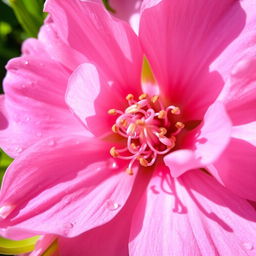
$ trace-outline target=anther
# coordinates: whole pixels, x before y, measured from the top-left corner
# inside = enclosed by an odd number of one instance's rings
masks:
[[[110,109],[109,111],[108,109],[108,114],[112,115],[116,115],[117,113],[116,109]]]
[[[145,121],[140,119],[138,120],[136,120],[136,125],[140,125],[141,126],[145,125]]]
[[[132,123],[128,126],[127,130],[127,134],[131,136],[133,136],[136,129],[136,125],[133,123]]]
[[[125,113],[131,114],[135,113],[139,111],[141,107],[139,104],[134,104],[132,105],[127,108],[126,107]]]
[[[166,111],[162,110],[160,112],[159,110],[158,117],[160,119],[164,119],[166,116]]]
[[[172,109],[171,112],[172,114],[176,115],[180,115],[181,112],[179,107],[176,107]]]
[[[133,143],[131,143],[130,146],[133,150],[136,150],[137,148],[137,146]]]
[[[129,94],[126,96],[126,100],[129,101],[133,100],[134,99],[134,95],[133,94]]]
[[[110,153],[112,157],[118,157],[119,155],[119,153],[117,152],[115,147],[113,147],[110,149]]]
[[[182,129],[186,126],[181,122],[177,122],[175,125],[176,128],[178,129]]]
[[[144,167],[147,167],[148,166],[148,162],[145,158],[141,157],[142,158],[139,158],[140,165]]]
[[[115,133],[118,133],[119,129],[117,125],[115,123],[112,127],[112,131]]]
[[[126,172],[127,174],[132,175],[134,174],[132,169],[128,168],[127,167]]]
[[[149,96],[145,93],[144,93],[139,96],[139,100],[142,100],[147,98]]]
[[[160,137],[165,135],[167,133],[167,129],[163,127],[162,127],[158,129],[161,131],[157,134],[160,136]]]
[[[126,119],[122,119],[121,118],[120,123],[123,127],[126,127],[127,123],[127,120]]]
[[[156,95],[152,97],[151,100],[152,103],[156,103],[158,101],[159,97],[160,96]]]

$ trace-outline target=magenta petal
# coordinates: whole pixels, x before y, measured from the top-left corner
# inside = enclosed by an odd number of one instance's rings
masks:
[[[144,0],[110,0],[109,2],[111,6],[115,11],[114,15],[117,17],[126,21],[129,22],[133,29],[136,33],[139,31],[140,9],[140,8],[143,1]]]
[[[51,57],[53,59],[60,63],[72,71],[80,64],[86,61],[86,57],[79,52],[74,49],[64,42],[58,34],[55,28],[55,24],[51,21],[47,21],[45,25],[42,26],[38,35],[39,40],[43,43],[45,48],[47,52]]]
[[[85,1],[75,0],[71,1],[53,0],[48,0],[45,6],[45,11],[49,12],[59,36],[62,37],[63,41],[74,49],[85,55],[89,62],[93,63],[106,74],[106,76],[124,88],[128,86],[132,89],[140,86],[140,77],[142,62],[142,55],[140,45],[137,37],[128,24],[111,16],[104,8],[102,3],[98,3],[94,1]]]
[[[161,1],[149,0],[143,2],[143,11],[141,16],[140,29],[140,38],[147,57],[151,65],[162,92],[170,101],[183,107],[187,115],[199,117],[203,116],[208,106],[213,103],[222,88],[224,82],[222,77],[217,72],[220,70],[210,69],[211,64],[228,45],[237,37],[244,27],[246,17],[243,9],[240,5],[240,1],[228,0],[204,1],[206,0],[187,0],[183,1],[177,0],[163,0]],[[228,62],[228,58],[224,59]]]
[[[11,205],[13,209],[0,223],[0,228],[5,230],[4,235],[14,239],[19,239],[34,234],[43,234],[47,233],[56,234],[63,236],[72,237],[110,221],[123,207],[131,191],[136,175],[130,176],[125,173],[126,163],[119,162],[114,161],[108,153],[108,144],[94,139],[89,139],[79,136],[67,136],[60,138],[50,138],[40,142],[31,147],[18,157],[8,169],[3,184],[1,192],[1,201],[0,205],[3,207]]]
[[[1,101],[1,112],[4,122],[0,128],[0,145],[7,153],[13,157],[17,156],[25,149],[40,139],[57,134],[66,134],[79,132],[88,133],[76,119],[69,110],[64,100],[69,72],[58,63],[52,60],[49,55],[45,52],[43,45],[39,41],[34,39],[27,40],[23,46],[24,56],[13,59],[7,64],[7,75],[3,82],[5,94]]]
[[[172,179],[168,174],[168,170],[164,170],[163,174],[156,173],[149,183],[147,191],[142,198],[134,214],[130,238],[129,249],[130,255],[172,255],[170,256],[182,255],[255,255],[253,249],[255,245],[256,233],[256,215],[255,211],[249,203],[233,194],[216,182],[214,178],[202,172],[197,171],[184,174],[180,179]]]
[[[255,1],[250,0],[238,1],[228,1],[226,0],[221,2],[230,2],[230,8],[227,8],[227,11],[223,17],[219,22],[219,27],[215,28],[217,32],[221,31],[225,31],[226,35],[222,38],[229,38],[227,37],[236,31],[239,31],[239,33],[227,46],[211,65],[211,70],[214,70],[220,73],[224,80],[225,81],[230,78],[231,73],[233,68],[242,60],[254,57],[256,56],[253,54],[256,50],[255,40],[256,32],[255,28],[256,18],[255,14],[256,12],[256,6]],[[220,4],[221,1],[216,1],[216,4]]]
[[[72,110],[89,129],[93,133],[96,135],[101,135],[106,133],[111,132],[111,128],[114,123],[116,118],[108,114],[108,110],[113,108],[116,109],[126,109],[123,105],[125,102],[125,97],[127,93],[121,91],[120,88],[115,88],[117,85],[111,83],[111,81],[107,80],[103,74],[99,73],[96,67],[91,64],[87,63],[79,66],[73,73],[69,79],[68,87],[66,95],[66,101]]]
[[[95,256],[100,255],[110,256],[117,255],[124,256],[128,255],[128,246],[131,222],[135,209],[139,201],[147,186],[148,182],[151,177],[151,173],[147,171],[140,170],[137,175],[136,179],[134,183],[133,189],[125,205],[121,210],[112,220],[105,224],[88,231],[84,233],[77,237],[71,238],[62,238],[58,239],[58,243],[60,252],[60,255],[64,256],[77,255]]]
[[[234,67],[233,67],[231,76],[227,81],[223,90],[218,99],[225,103],[228,113],[234,125],[239,125],[248,123],[256,120],[256,66],[256,57],[251,57],[249,58],[244,58],[238,61]]]
[[[231,142],[221,156],[213,165],[208,167],[209,171],[215,176],[228,188],[235,193],[244,198],[251,200],[256,201],[256,168],[255,170],[256,162],[256,138],[256,131],[255,133],[256,126],[254,121],[254,123],[233,128]]]
[[[177,150],[171,153],[164,157],[164,162],[169,168],[173,177],[177,177],[189,170],[196,168],[205,167],[210,164],[217,160],[225,149],[230,139],[231,133],[231,124],[230,120],[222,103],[217,102],[211,106],[206,113],[203,123],[191,137],[193,148],[192,149],[190,144],[188,149],[183,149]]]

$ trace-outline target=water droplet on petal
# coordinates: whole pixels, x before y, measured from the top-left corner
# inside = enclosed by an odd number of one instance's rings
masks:
[[[70,222],[66,223],[65,223],[63,227],[64,230],[63,230],[66,236],[67,235],[68,235],[70,231],[74,226],[74,224]]]
[[[249,250],[253,250],[254,247],[252,243],[248,242],[247,242],[243,243],[243,245],[244,249]]]
[[[29,63],[28,59],[27,61],[26,59],[24,62],[25,65],[28,65]]]
[[[106,83],[108,83],[109,87],[113,87],[114,83],[114,81],[110,80]]]
[[[7,205],[2,205],[4,206],[0,207],[0,217],[3,219],[7,218],[10,214],[15,208],[15,206],[14,205],[10,205],[6,204]]]
[[[23,151],[23,150],[20,146],[16,146],[15,149],[16,152],[19,153]]]
[[[107,163],[107,167],[111,169],[117,169],[118,167],[118,166],[117,162],[113,159],[109,159]]]
[[[112,200],[108,200],[106,203],[106,205],[107,209],[112,211],[116,210],[121,206],[116,202],[115,202]]]

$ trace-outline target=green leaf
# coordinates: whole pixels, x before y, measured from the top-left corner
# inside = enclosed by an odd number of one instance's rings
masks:
[[[36,37],[44,19],[44,15],[42,11],[43,7],[43,1],[41,0],[32,0],[34,1],[28,0],[9,0],[8,2],[10,6],[13,10],[19,22],[25,31],[27,32],[28,36]]]
[[[1,183],[4,174],[7,168],[11,163],[14,160],[7,155],[1,150],[0,151],[0,181]]]
[[[36,236],[34,237],[33,237],[23,240],[16,241],[7,239],[0,237],[0,254],[9,255],[15,255],[19,254],[26,253],[33,251],[35,248],[36,243],[40,236]]]
[[[102,0],[103,3],[106,9],[111,12],[114,13],[116,12],[110,5],[108,0]]]

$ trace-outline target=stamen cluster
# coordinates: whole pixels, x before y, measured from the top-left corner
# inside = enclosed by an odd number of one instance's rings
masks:
[[[111,109],[107,112],[111,115],[118,115],[115,123],[112,127],[113,132],[127,139],[127,146],[121,149],[116,149],[116,147],[111,147],[110,152],[111,156],[119,159],[130,160],[128,167],[126,170],[128,174],[132,175],[133,173],[132,167],[136,161],[139,161],[140,165],[144,167],[148,167],[154,165],[158,156],[167,154],[169,152],[175,147],[176,137],[184,127],[183,123],[178,121],[176,116],[180,116],[180,109],[172,104],[166,108],[164,106],[157,95],[150,97],[146,94],[139,95],[138,101],[132,94],[128,94],[126,98],[129,105],[124,112],[116,109]]]

